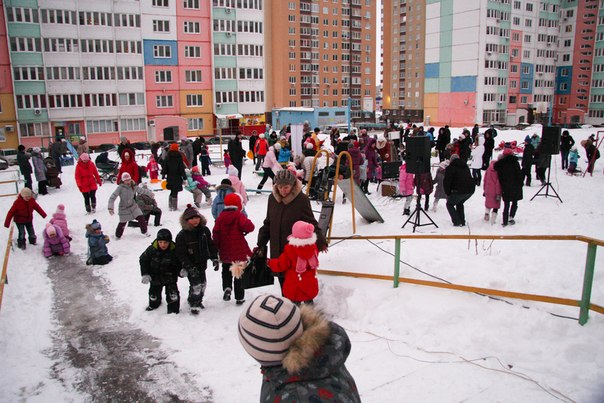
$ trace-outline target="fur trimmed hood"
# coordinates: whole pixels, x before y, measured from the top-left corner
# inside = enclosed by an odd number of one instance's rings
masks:
[[[182,213],[179,219],[180,224],[183,230],[187,231],[191,231],[195,230],[195,227],[192,227],[187,221],[183,219]],[[207,224],[207,220],[200,212],[200,216],[201,220],[199,225],[197,228],[208,225]]]
[[[311,307],[305,305],[300,308],[303,327],[303,333],[290,347],[288,352],[282,362],[283,367],[290,374],[298,374],[303,370],[309,368],[318,351],[322,349],[329,339],[331,332],[330,324],[323,316],[323,315]]]
[[[288,236],[288,241],[290,245],[298,247],[303,246],[312,245],[316,244],[317,238],[317,237],[316,233],[313,233],[310,238],[303,238],[305,239],[293,237],[293,235]]]
[[[276,185],[273,185],[272,194],[278,203],[282,203],[286,205],[290,203],[300,194],[302,190],[302,186],[300,181],[296,179],[296,182],[291,191],[285,198],[281,196]]]

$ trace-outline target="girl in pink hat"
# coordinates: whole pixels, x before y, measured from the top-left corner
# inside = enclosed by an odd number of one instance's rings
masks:
[[[313,300],[318,294],[318,282],[317,278],[318,258],[317,237],[315,233],[315,225],[303,221],[296,221],[292,228],[292,233],[288,238],[288,242],[285,247],[279,258],[273,258],[269,260],[269,266],[273,272],[285,272],[285,278],[282,290],[283,296],[289,299],[298,305],[303,302],[306,304],[313,304]]]

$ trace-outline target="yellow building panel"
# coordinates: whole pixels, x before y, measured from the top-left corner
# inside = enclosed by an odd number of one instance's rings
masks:
[[[209,90],[195,91],[180,91],[179,97],[180,99],[180,109],[181,115],[208,113],[213,113],[213,92]],[[196,107],[199,103],[198,96],[201,95],[201,105]],[[187,105],[191,104],[191,106]]]

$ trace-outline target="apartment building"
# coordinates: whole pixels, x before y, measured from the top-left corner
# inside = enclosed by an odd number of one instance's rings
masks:
[[[0,11],[0,148],[17,148],[19,142],[17,133],[16,114],[14,106],[14,98],[12,78],[6,28],[5,17],[4,13]],[[4,2],[0,0],[0,8],[1,10]]]
[[[604,123],[604,70],[600,48],[604,33],[598,33],[604,20],[602,0],[482,0],[469,2],[449,0],[383,0],[384,57],[383,64],[384,117],[395,121],[407,118],[433,125],[470,125],[474,123],[515,125],[519,123]],[[422,102],[423,111],[416,109],[413,104],[416,99]],[[424,51],[423,59],[417,55],[417,48]],[[423,81],[423,85],[412,81],[415,77]]]
[[[349,107],[352,119],[372,119],[375,111],[375,59],[380,52],[375,46],[377,2],[369,0],[304,0],[278,1],[266,1],[267,11],[265,16],[268,28],[266,37],[267,49],[267,62],[266,75],[271,78],[267,83],[267,109],[271,111],[276,108],[291,107],[317,108],[322,107]]]

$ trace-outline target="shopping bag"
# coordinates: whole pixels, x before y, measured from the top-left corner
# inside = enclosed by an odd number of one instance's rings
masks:
[[[244,289],[256,288],[274,284],[274,275],[268,266],[266,257],[257,250],[251,257],[246,267],[241,276],[241,282]]]

